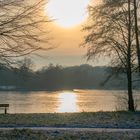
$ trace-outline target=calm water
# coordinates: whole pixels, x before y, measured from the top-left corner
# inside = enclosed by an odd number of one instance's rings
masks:
[[[124,91],[118,91],[88,90],[75,90],[73,91],[68,91],[48,92],[0,92],[0,103],[6,103],[10,104],[9,113],[44,113],[65,112],[79,112],[86,111],[84,112],[101,111],[114,111],[117,109],[122,109],[122,105],[123,107],[125,102],[120,100],[120,97],[124,97],[126,95]],[[140,92],[136,92],[135,95],[136,99],[140,99]],[[140,103],[137,108],[140,109]]]

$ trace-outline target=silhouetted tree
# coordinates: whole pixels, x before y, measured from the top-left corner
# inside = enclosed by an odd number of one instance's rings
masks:
[[[139,0],[133,0],[134,12],[135,25],[135,29],[136,43],[137,52],[138,60],[138,68],[140,74],[140,46],[139,37],[139,33],[138,20],[138,14],[139,2],[140,4]]]
[[[132,17],[131,12],[131,0],[128,0],[128,43],[127,58],[127,65],[126,69],[127,71],[128,87],[128,107],[129,111],[135,111],[134,102],[133,96],[132,85],[132,64],[133,66],[132,57],[133,59],[132,55],[133,51],[132,50],[132,37],[133,39],[132,32],[132,19],[131,15]]]
[[[83,45],[88,47],[88,50],[87,55],[88,59],[94,58],[98,58],[101,56],[105,56],[110,57],[111,61],[111,64],[118,68],[117,72],[121,71],[125,72],[127,76],[128,88],[128,110],[133,111],[135,110],[134,105],[133,95],[132,88],[132,74],[135,70],[137,67],[136,61],[137,55],[136,56],[137,52],[135,45],[136,45],[134,42],[135,38],[134,33],[135,35],[134,24],[133,11],[131,8],[131,0],[104,0],[103,3],[95,7],[90,6],[89,9],[89,18],[88,25],[83,29],[87,31],[88,31],[88,35],[85,37],[85,41]]]
[[[18,68],[17,66],[16,72],[17,73],[15,73],[18,78],[18,84],[17,82],[18,86],[22,87],[26,88],[24,87],[28,88],[29,86],[30,81],[33,76],[33,72],[32,67],[33,69],[33,64],[32,60],[28,58],[24,58],[24,59],[17,62]]]
[[[14,67],[8,67],[3,65],[1,66],[0,64],[0,85],[3,86],[11,86],[15,87],[19,90],[60,90],[81,89],[126,89],[126,86],[127,87],[125,74],[118,74],[117,76],[113,75],[109,81],[105,85],[102,81],[106,82],[107,77],[112,71],[113,68],[114,70],[117,71],[118,67],[93,67],[89,65],[84,65],[68,67],[64,67],[57,65],[52,65],[52,64],[39,70],[35,71],[34,70],[30,59],[27,58],[20,61],[17,67],[13,68]]]
[[[48,42],[46,31],[47,27],[44,31],[44,26],[49,22],[47,18],[45,16],[42,11],[46,2],[43,0],[34,1],[16,0],[1,0],[0,3],[0,63],[4,64],[8,64],[12,63],[15,59],[14,58],[23,56],[31,53],[37,50],[45,49],[49,49],[48,47],[44,48],[43,48],[41,44],[44,43]],[[45,34],[45,38],[43,37]]]

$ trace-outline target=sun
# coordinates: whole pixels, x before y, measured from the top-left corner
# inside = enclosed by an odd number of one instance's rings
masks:
[[[54,19],[55,24],[56,24],[63,27],[67,28],[76,26],[80,24],[86,19],[87,15],[87,7],[89,3],[89,0],[49,0],[49,1],[46,6],[45,8],[45,12],[48,16],[49,17],[53,19]]]

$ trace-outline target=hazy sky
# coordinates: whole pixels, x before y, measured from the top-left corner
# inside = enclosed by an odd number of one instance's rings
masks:
[[[57,27],[56,28],[54,24],[53,28],[51,28],[51,32],[49,35],[52,37],[51,42],[52,44],[55,48],[49,51],[45,52],[43,52],[42,56],[44,57],[40,58],[39,57],[38,64],[39,62],[42,66],[43,65],[50,63],[61,64],[67,66],[73,65],[77,65],[81,64],[86,63],[86,58],[85,60],[84,56],[86,53],[86,49],[81,47],[80,46],[83,40],[84,32],[81,31],[81,26],[76,27],[72,29],[64,29]]]
[[[73,0],[69,1],[63,0],[50,0],[50,2],[46,7],[44,11],[47,15],[56,20],[53,21],[55,22],[50,23],[49,28],[50,31],[49,36],[51,39],[52,46],[57,47],[47,52],[42,53],[43,58],[38,58],[36,59],[36,63],[40,68],[40,66],[44,66],[50,63],[63,65],[64,66],[78,65],[88,63],[86,60],[85,56],[86,52],[86,48],[79,47],[82,42],[85,34],[82,30],[82,26],[86,20],[87,16],[86,9],[88,5],[90,0]],[[91,65],[93,63],[91,62],[90,62]]]

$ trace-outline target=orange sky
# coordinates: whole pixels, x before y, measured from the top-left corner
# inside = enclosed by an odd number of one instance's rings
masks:
[[[51,63],[55,64],[59,64],[63,66],[71,66],[85,64],[89,64],[97,66],[103,65],[105,64],[103,60],[102,62],[102,59],[94,62],[92,61],[87,62],[86,58],[85,57],[86,52],[86,48],[84,48],[80,47],[81,42],[82,43],[85,33],[81,31],[82,27],[83,26],[78,26],[74,28],[68,29],[63,29],[59,27],[52,25],[51,29],[50,27],[51,32],[50,33],[50,37],[52,37],[51,43],[55,48],[49,51],[43,52],[41,52],[41,56],[43,56],[36,59],[35,58],[38,69],[39,68],[43,66],[46,66]]]
[[[84,48],[80,47],[81,42],[82,43],[84,35],[84,32],[80,31],[82,30],[82,26],[77,26],[73,28],[65,29],[60,27],[53,24],[52,24],[50,29],[48,30],[52,31],[49,33],[49,37],[51,38],[51,42],[52,44],[55,48],[51,50],[46,52],[42,52],[42,55],[43,57],[37,60],[39,65],[42,66],[46,65],[50,63],[59,64],[66,66],[74,65],[78,65],[82,64],[87,63],[85,58],[84,57],[85,53],[86,55],[86,48]]]
[[[56,23],[50,23],[49,27],[48,27],[50,32],[49,35],[49,36],[51,39],[51,41],[50,41],[55,48],[49,51],[41,53],[41,55],[44,57],[37,59],[36,57],[36,64],[40,67],[48,65],[49,63],[58,64],[65,66],[78,65],[87,63],[94,64],[91,62],[87,62],[85,57],[84,59],[84,57],[86,53],[86,48],[79,47],[81,46],[79,45],[83,42],[83,38],[85,34],[82,30],[82,25],[84,25],[84,22],[81,21],[81,25],[79,25],[72,27],[68,28],[64,28],[60,26]],[[100,65],[102,62],[100,64],[96,64],[96,65]],[[74,15],[75,14],[71,15],[74,16]],[[62,1],[64,0],[60,0]]]

